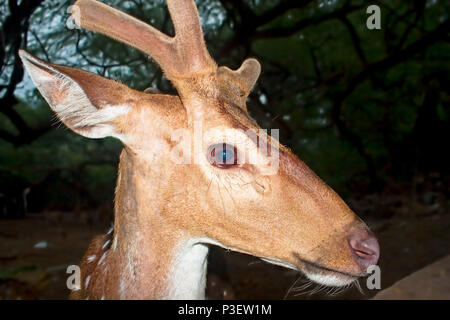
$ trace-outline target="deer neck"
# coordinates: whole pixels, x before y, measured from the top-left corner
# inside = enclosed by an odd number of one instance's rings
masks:
[[[124,151],[121,156],[116,193],[114,231],[110,233],[110,238],[105,237],[103,243],[108,243],[107,257],[101,267],[96,270],[104,279],[98,281],[107,284],[99,287],[104,288],[109,292],[95,293],[95,296],[116,299],[204,299],[208,247],[200,242],[172,223],[167,217],[162,191],[166,182],[160,172],[162,166],[155,165],[150,168],[140,168],[133,158]],[[156,173],[152,168],[158,168]]]

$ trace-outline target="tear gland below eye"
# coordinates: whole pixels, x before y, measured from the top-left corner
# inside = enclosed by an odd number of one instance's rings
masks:
[[[209,147],[208,152],[208,159],[211,164],[216,167],[223,169],[227,169],[232,167],[238,164],[237,154],[237,150],[234,146],[224,143],[219,143],[221,144],[216,144]]]

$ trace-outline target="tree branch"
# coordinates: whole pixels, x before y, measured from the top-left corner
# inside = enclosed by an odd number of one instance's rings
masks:
[[[355,90],[371,73],[387,69],[407,60],[413,57],[416,53],[427,49],[431,45],[447,37],[447,34],[450,30],[450,19],[441,24],[434,30],[430,32],[418,40],[401,50],[397,51],[378,61],[368,64],[366,68],[352,78],[349,82],[346,89],[341,94],[337,96],[338,99],[343,100]]]
[[[295,9],[299,9],[304,7],[313,2],[313,0],[285,0],[280,2],[277,6],[258,16],[256,16],[255,21],[256,27],[262,26],[281,16],[290,10]]]
[[[265,38],[276,38],[292,36],[293,35],[305,28],[322,23],[322,22],[342,17],[363,7],[359,5],[357,6],[345,6],[337,10],[323,15],[318,17],[314,17],[301,20],[296,23],[292,26],[286,27],[280,27],[268,29],[254,33],[251,37],[252,40],[260,39]]]
[[[333,105],[332,118],[341,135],[347,139],[356,149],[366,163],[371,183],[371,190],[375,190],[379,184],[379,180],[376,171],[376,167],[372,158],[365,149],[363,142],[356,134],[349,129],[345,121],[342,117],[342,106],[345,99],[369,76],[374,72],[384,70],[392,67],[413,57],[415,53],[424,50],[432,44],[440,40],[445,39],[450,28],[450,24],[447,20],[438,27],[404,49],[396,52],[378,61],[368,64],[365,69],[353,77],[349,82],[345,90],[340,93],[332,95]]]
[[[28,143],[32,141],[49,130],[50,124],[48,123],[39,128],[31,128],[13,107],[19,102],[14,95],[17,85],[22,81],[24,74],[24,69],[22,64],[17,55],[19,48],[26,43],[26,35],[29,25],[29,18],[34,11],[44,0],[23,0],[18,6],[18,2],[14,0],[9,0],[10,15],[6,18],[2,28],[2,33],[8,35],[5,41],[4,47],[0,56],[0,70],[4,70],[2,67],[7,59],[6,47],[9,46],[10,54],[14,56],[13,69],[9,79],[9,83],[2,88],[6,89],[4,94],[0,100],[0,112],[4,114],[19,131],[19,135],[15,135],[2,130],[0,133],[0,138],[10,142],[17,146],[18,145]]]
[[[346,16],[342,16],[341,18],[340,16],[340,21],[345,25],[348,31],[354,47],[358,57],[363,67],[366,67],[367,63],[367,60],[365,56],[364,52],[362,48],[360,39],[354,27],[351,23]]]

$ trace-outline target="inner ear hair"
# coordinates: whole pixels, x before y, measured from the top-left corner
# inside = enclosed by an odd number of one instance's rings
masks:
[[[133,90],[119,83],[88,72],[69,67],[54,65],[41,60],[21,50],[19,54],[32,80],[59,119],[68,127],[75,132],[88,138],[100,138],[111,136],[124,140],[124,137],[116,132],[114,122],[115,118],[128,112],[132,103]]]

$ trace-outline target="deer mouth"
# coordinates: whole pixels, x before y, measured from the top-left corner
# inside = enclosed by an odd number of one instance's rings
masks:
[[[303,259],[298,254],[294,253],[294,255],[300,266],[298,267],[311,281],[327,286],[339,287],[348,285],[352,283],[365,274],[355,274],[327,267],[320,264]]]
[[[294,265],[295,264],[288,263],[284,261],[274,259],[266,258],[261,258],[261,260],[265,261],[272,264],[281,266],[287,268],[296,270],[302,272],[306,277],[312,281],[322,285],[333,287],[339,287],[346,286],[356,281],[360,277],[365,275],[361,274],[354,274],[330,268],[301,258],[298,254],[294,253],[294,256],[298,263]]]

